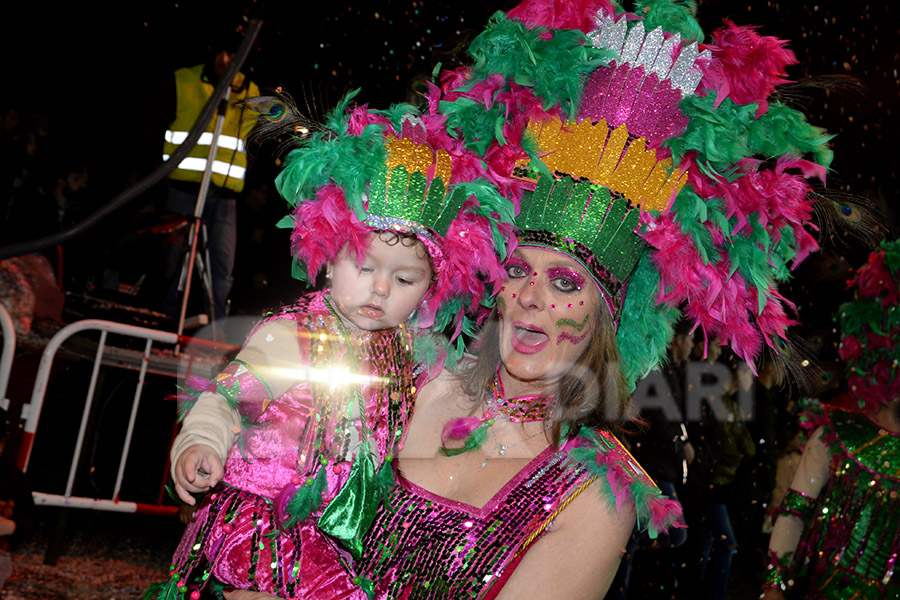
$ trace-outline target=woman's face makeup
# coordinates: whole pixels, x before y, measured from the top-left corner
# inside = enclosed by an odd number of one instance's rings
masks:
[[[596,285],[583,268],[575,261],[565,255],[546,249],[525,246],[519,248],[508,261],[506,267],[509,276],[498,296],[498,308],[500,315],[500,353],[505,373],[504,386],[509,395],[539,391],[536,387],[553,385],[563,373],[569,371],[591,342],[595,324],[591,323],[595,313],[599,295]]]

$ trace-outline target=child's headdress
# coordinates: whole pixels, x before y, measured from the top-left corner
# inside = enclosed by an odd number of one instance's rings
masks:
[[[765,344],[783,356],[791,303],[778,293],[778,285],[818,245],[811,220],[817,202],[807,179],[823,180],[831,158],[829,136],[771,94],[785,79],[785,68],[797,60],[781,41],[726,22],[707,45],[694,17],[694,2],[675,0],[638,1],[633,14],[606,0],[527,0],[505,15],[498,12],[469,48],[474,65],[441,74],[441,106],[450,126],[497,169],[507,164],[528,191],[522,201],[519,243],[558,249],[575,258],[593,275],[616,323],[624,376],[631,385],[661,361],[672,335],[672,327],[682,314],[709,336],[726,343],[751,366]]]
[[[900,358],[900,240],[882,242],[880,247],[871,253],[866,264],[859,269],[847,287],[854,290],[854,298],[840,307],[838,317],[841,329],[841,339],[838,354],[846,363],[849,391],[856,398],[861,409],[872,412],[900,396],[900,378],[898,374],[898,362]]]
[[[487,170],[477,155],[447,133],[442,116],[418,112],[413,106],[400,104],[382,112],[363,106],[349,107],[355,92],[345,97],[320,126],[301,119],[286,94],[258,99],[253,108],[261,114],[257,138],[273,137],[269,127],[290,135],[296,147],[287,154],[276,184],[281,194],[295,209],[278,224],[292,229],[291,247],[294,258],[294,277],[312,282],[325,263],[334,259],[345,245],[362,260],[365,256],[368,233],[383,230],[415,235],[426,247],[436,272],[435,280],[419,308],[417,325],[443,328],[453,321],[456,335],[470,331],[491,301],[492,290],[504,275],[501,267],[510,241],[516,205],[498,191],[497,184],[509,186]]]

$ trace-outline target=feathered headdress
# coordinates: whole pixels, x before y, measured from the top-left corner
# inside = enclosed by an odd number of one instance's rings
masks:
[[[900,358],[900,240],[882,242],[880,248],[871,253],[866,264],[862,266],[848,283],[848,288],[854,290],[854,299],[840,306],[838,319],[841,327],[841,340],[838,351],[840,358],[846,361],[849,392],[856,398],[861,409],[872,412],[891,402],[900,395],[900,378],[898,374],[898,362]]]
[[[419,307],[416,325],[442,329],[453,323],[452,337],[470,332],[489,306],[491,293],[504,274],[501,266],[512,238],[512,221],[517,210],[513,194],[500,195],[498,184],[508,188],[511,184],[488,170],[477,155],[447,133],[442,115],[418,112],[413,106],[401,104],[384,111],[371,110],[366,106],[350,106],[356,91],[346,96],[320,126],[312,123],[298,114],[288,95],[255,99],[249,106],[260,114],[255,139],[288,136],[296,147],[287,154],[275,185],[294,210],[278,224],[292,229],[291,242],[295,278],[312,281],[327,262],[332,261],[346,244],[362,261],[369,232],[385,230],[414,234],[426,246],[436,273],[435,280]]]
[[[781,40],[762,36],[753,28],[726,23],[706,46],[690,0],[637,1],[634,14],[607,0],[527,0],[507,14],[497,13],[469,48],[473,65],[442,74],[440,107],[452,129],[495,168],[511,168],[528,192],[522,203],[520,244],[552,247],[573,256],[593,275],[614,318],[625,379],[632,385],[663,359],[676,321],[683,314],[709,338],[720,340],[751,365],[767,345],[783,358],[793,305],[778,292],[778,284],[819,245],[812,220],[818,195],[811,194],[811,179],[824,180],[832,156],[828,134],[807,122],[803,114],[772,97],[778,85],[787,81],[785,69],[797,60]]]

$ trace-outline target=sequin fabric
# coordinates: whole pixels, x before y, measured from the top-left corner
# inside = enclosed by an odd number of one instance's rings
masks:
[[[896,570],[900,541],[900,435],[878,428],[860,413],[834,408],[828,410],[818,423],[824,427],[826,441],[832,456],[828,482],[820,495],[808,527],[795,553],[800,558],[800,575],[807,574],[812,582],[807,597],[822,599],[856,598],[860,600],[900,598],[900,576]]]
[[[583,484],[588,483],[597,475],[589,466],[572,458],[571,451],[577,447],[584,451],[583,439],[575,438],[556,451],[548,447],[516,475],[484,506],[480,508],[441,497],[397,476],[399,483],[380,509],[374,525],[365,539],[366,552],[356,567],[358,573],[374,582],[376,599],[387,600],[403,598],[428,599],[481,599],[496,581],[504,579],[504,572],[526,540]],[[591,456],[603,455],[605,464],[620,477],[624,476],[658,491],[613,436],[598,432]],[[607,484],[599,480],[592,487],[607,495],[611,503],[616,502]],[[642,515],[648,505],[642,505],[637,512]]]
[[[284,598],[321,597],[309,583],[316,582],[335,593],[328,598],[363,598],[343,566],[343,552],[311,524],[345,483],[360,439],[359,409],[354,402],[356,385],[361,385],[366,421],[379,462],[392,455],[403,436],[415,396],[415,372],[411,335],[403,328],[371,332],[350,329],[345,335],[325,304],[323,293],[311,294],[262,321],[289,319],[296,321],[301,354],[309,363],[297,367],[306,376],[279,398],[269,399],[257,377],[242,365],[230,366],[216,379],[220,390],[232,389],[246,426],[226,462],[224,481],[205,497],[173,558],[172,577],[181,582],[185,592],[203,589],[211,577],[233,587],[270,592]],[[328,481],[321,504],[305,522],[287,532],[282,531],[277,508],[279,495],[312,483],[323,470]]]

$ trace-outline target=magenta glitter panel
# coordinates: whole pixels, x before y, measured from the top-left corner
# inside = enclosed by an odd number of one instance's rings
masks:
[[[683,133],[689,121],[677,107],[683,96],[677,89],[673,90],[668,81],[660,82],[656,73],[645,74],[643,66],[634,68],[628,64],[616,65],[615,60],[610,67],[603,67],[596,70],[587,80],[579,121],[587,117],[593,122],[598,122],[603,118],[612,129],[624,124],[632,136],[646,138],[650,147],[657,147],[661,141]]]
[[[366,550],[357,571],[374,581],[376,598],[457,599],[481,597],[510,561],[525,539],[580,485],[591,478],[585,469],[573,467],[566,459],[566,454],[547,448],[512,479],[482,509],[440,497],[397,476],[399,484],[379,512],[374,525],[365,539]]]
[[[234,396],[245,424],[240,439],[228,456],[224,480],[205,497],[173,558],[172,577],[182,582],[186,592],[204,589],[210,577],[237,588],[265,591],[287,598],[315,597],[323,589],[333,590],[335,597],[366,598],[364,593],[356,589],[343,566],[344,555],[334,542],[310,524],[346,482],[359,438],[358,408],[354,413],[355,385],[342,385],[332,377],[302,379],[282,396],[271,399],[264,384],[244,363],[234,362],[216,380],[221,390]],[[362,385],[367,425],[376,443],[379,463],[392,454],[403,437],[415,396],[415,373],[412,336],[403,328],[371,332],[354,330],[344,333],[327,309],[322,292],[305,296],[262,322],[287,318],[296,321],[301,356],[308,358],[309,373],[356,364],[357,374],[370,375],[375,383]],[[321,505],[305,520],[288,532],[282,531],[279,502],[324,471],[327,482]]]

